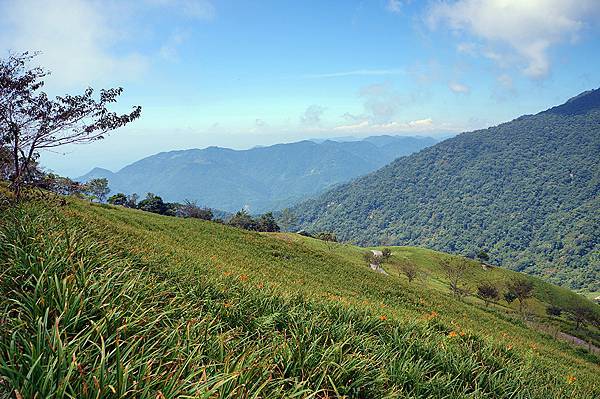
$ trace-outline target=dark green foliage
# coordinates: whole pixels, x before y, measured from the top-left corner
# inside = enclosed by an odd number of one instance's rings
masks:
[[[81,195],[85,190],[85,186],[69,178],[60,176],[56,174],[52,173],[47,173],[43,178],[39,180],[37,186],[43,189],[62,195]]]
[[[328,242],[338,242],[336,234],[332,232],[318,232],[314,237],[320,240]]]
[[[573,288],[600,291],[600,161],[600,90],[595,90],[549,111],[527,116],[487,129],[462,134],[407,157],[401,158],[376,172],[334,189],[292,209],[299,217],[300,226],[307,229],[336,231],[341,240],[367,245],[417,245],[454,253],[475,253],[485,247],[491,262]]]
[[[121,206],[125,206],[128,202],[127,196],[125,194],[121,193],[117,193],[117,194],[110,196],[107,201],[109,204]]]
[[[84,191],[90,195],[94,199],[98,200],[99,202],[103,202],[110,191],[108,184],[108,180],[105,178],[99,178],[93,179],[85,183],[84,187]]]
[[[509,304],[510,304],[517,299],[516,295],[514,293],[510,291],[506,291],[503,295],[504,300]]]
[[[419,271],[415,264],[411,262],[407,261],[404,261],[400,263],[399,268],[399,272],[406,276],[409,282],[411,282],[416,279],[419,275]]]
[[[193,218],[211,221],[213,218],[213,213],[211,209],[198,206],[196,201],[185,200],[184,204],[178,204],[176,207],[176,216],[188,218]]]
[[[507,290],[512,293],[519,302],[519,308],[522,314],[526,307],[527,303],[526,301],[533,296],[534,290],[534,286],[532,281],[528,279],[524,278],[514,278],[507,286]]]
[[[280,213],[278,219],[278,223],[281,227],[282,231],[290,231],[296,226],[297,222],[297,218],[293,212],[288,208],[284,208]]]
[[[561,316],[562,312],[562,310],[560,307],[554,306],[548,306],[546,309],[546,314],[550,316],[558,317]]]
[[[257,220],[257,225],[258,231],[267,232],[279,232],[280,229],[275,220],[273,213],[269,212],[260,216]]]
[[[420,150],[435,143],[435,139],[424,137],[380,136],[352,142],[327,141],[320,143],[310,141],[282,144],[239,151],[225,148],[213,147],[160,153],[135,162],[114,173],[105,169],[96,168],[78,179],[84,182],[91,178],[107,177],[113,190],[126,193],[152,191],[163,197],[166,201],[181,202],[187,199],[196,200],[209,207],[234,212],[244,207],[253,214],[282,209],[338,184],[373,171],[397,158]],[[282,228],[287,231],[295,227],[295,223],[281,223]]]
[[[137,208],[137,202],[139,198],[139,196],[137,193],[133,193],[127,196],[127,200],[126,207],[131,208]]]
[[[484,251],[482,250],[477,254],[477,258],[481,261],[480,262],[484,263],[488,262],[490,258],[488,254]]]
[[[383,261],[388,261],[391,256],[392,253],[390,248],[386,248],[382,249],[382,255]]]
[[[487,307],[491,301],[496,301],[499,297],[499,292],[498,288],[494,285],[490,283],[485,283],[477,286],[477,294],[480,298],[484,300]]]
[[[465,284],[466,277],[469,272],[470,266],[465,258],[448,259],[450,258],[440,258],[440,264],[444,273],[451,291],[457,298],[461,298],[469,294],[468,289]]]
[[[576,324],[576,329],[578,329],[582,323],[590,322],[594,322],[596,317],[592,311],[588,308],[584,306],[578,305],[568,308],[567,312],[569,316]]]
[[[247,230],[254,230],[254,231],[258,230],[258,224],[246,210],[242,209],[235,214],[228,222],[229,225],[235,227]]]
[[[138,203],[137,208],[144,211],[149,212],[165,215],[169,213],[171,209],[167,203],[165,203],[161,197],[156,195],[153,193],[147,193],[147,197]]]
[[[247,230],[265,232],[277,232],[280,230],[272,213],[269,212],[262,215],[256,219],[251,216],[246,210],[243,209],[239,211],[229,219],[228,224],[231,226]]]
[[[313,235],[309,232],[305,230],[301,230],[297,232],[297,234],[305,237],[313,237]]]

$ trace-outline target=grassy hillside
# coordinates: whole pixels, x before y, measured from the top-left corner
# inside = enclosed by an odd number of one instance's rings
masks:
[[[302,228],[312,231],[333,231],[343,240],[366,245],[418,245],[453,253],[474,254],[483,249],[491,255],[493,262],[514,270],[522,271],[571,288],[594,292],[600,290],[600,140],[600,88],[583,94],[562,105],[534,115],[527,115],[488,129],[464,133],[408,157],[401,158],[373,173],[332,190],[295,208]]]
[[[239,230],[215,223],[166,217],[137,211],[70,200],[67,206],[56,208],[32,204],[0,211],[0,303],[4,316],[0,328],[0,397],[16,388],[22,398],[37,397],[241,398],[344,397],[352,398],[434,397],[544,398],[553,397],[587,398],[600,396],[599,358],[524,325],[511,311],[500,304],[487,309],[474,298],[461,302],[450,297],[437,265],[440,254],[417,248],[394,248],[388,277],[373,272],[362,263],[363,248],[340,244],[331,244],[291,234],[261,234]],[[531,307],[542,316],[543,302],[578,300],[574,294],[540,282]],[[430,276],[417,284],[394,275],[394,265],[409,259]],[[473,263],[472,284],[489,274]],[[494,268],[488,276],[504,281],[511,272]]]

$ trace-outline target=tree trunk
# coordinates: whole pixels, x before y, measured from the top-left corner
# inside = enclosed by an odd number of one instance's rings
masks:
[[[21,192],[21,186],[20,182],[21,178],[21,171],[19,159],[19,139],[18,128],[13,127],[12,129],[14,141],[13,144],[13,152],[14,172],[12,180],[12,189],[15,195],[17,201],[19,201]]]

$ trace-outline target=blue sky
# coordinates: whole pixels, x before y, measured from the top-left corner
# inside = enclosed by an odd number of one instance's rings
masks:
[[[124,86],[125,92],[117,108],[125,110],[132,105],[142,105],[144,116],[133,124],[110,135],[107,139],[85,146],[73,146],[41,156],[43,165],[60,173],[76,177],[97,165],[115,170],[141,157],[162,151],[215,145],[240,148],[319,137],[360,136],[379,134],[434,135],[486,127],[553,106],[582,91],[600,86],[600,0],[496,0],[420,1],[416,0],[324,1],[142,0],[136,1],[30,0],[0,0],[0,47],[5,55],[8,50],[42,50],[38,62],[53,71],[46,88],[51,95],[79,91],[86,87]]]

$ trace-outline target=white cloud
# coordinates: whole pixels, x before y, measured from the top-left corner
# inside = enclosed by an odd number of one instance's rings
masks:
[[[544,78],[551,70],[551,62],[548,53],[549,49],[557,44],[577,41],[585,28],[593,24],[600,13],[600,0],[459,0],[454,2],[436,2],[430,9],[427,16],[427,21],[432,30],[441,24],[447,24],[453,31],[471,34],[485,43],[485,56],[497,62],[504,62],[508,56],[505,51],[513,52],[520,60],[522,72],[532,78]],[[468,51],[469,47],[462,46],[462,51]]]
[[[507,74],[503,74],[497,77],[497,81],[500,85],[502,87],[505,89],[509,90],[513,90],[514,89],[513,80],[511,76]]]
[[[53,72],[48,80],[51,84],[63,87],[86,85],[115,75],[128,77],[140,74],[146,67],[147,60],[140,53],[132,52],[115,55],[110,49],[120,38],[120,32],[116,25],[117,18],[113,18],[111,14],[116,9],[100,3],[80,0],[55,0],[51,2],[29,0],[3,2],[0,7],[2,39],[0,37],[0,48],[7,50],[22,51],[41,51],[42,53],[36,61]]]
[[[453,130],[448,126],[436,126],[431,118],[428,118],[406,122],[393,121],[385,123],[374,123],[368,120],[364,120],[350,124],[337,126],[332,129],[335,131],[340,131],[352,133],[375,133],[379,134],[384,133],[409,132],[426,132],[434,130]]]
[[[470,89],[467,85],[456,82],[450,82],[448,85],[451,91],[457,94],[468,94],[470,93]]]
[[[422,119],[408,122],[408,124],[411,128],[412,127],[424,128],[433,126],[433,120],[430,118],[426,118],[428,119]]]
[[[388,0],[386,7],[387,10],[393,13],[401,13],[402,9],[402,2],[399,0]]]
[[[176,30],[176,31],[172,33],[159,50],[159,55],[163,58],[171,61],[179,59],[179,53],[178,49],[181,44],[187,39],[188,35],[180,30]]]
[[[376,123],[382,123],[389,122],[399,111],[401,105],[405,102],[398,92],[396,92],[390,82],[383,82],[362,87],[360,90],[359,95],[364,98],[364,105],[363,103],[367,118]]]
[[[143,54],[136,50],[126,50],[136,45],[134,41],[151,31],[144,23],[143,13],[149,8],[159,9],[164,13],[176,13],[190,18],[206,20],[214,17],[215,11],[211,3],[205,0],[142,0],[126,2],[111,0],[0,0],[0,51],[42,51],[36,62],[50,70],[52,74],[47,80],[50,88],[68,89],[97,84],[113,83],[115,79],[126,80],[139,77],[149,68],[151,56],[157,53],[164,58],[176,58],[177,48],[185,39],[185,35],[176,30],[159,49]]]
[[[325,108],[321,106],[317,105],[310,105],[300,117],[300,123],[307,127],[318,127],[321,123],[321,118],[324,112],[325,112]]]

